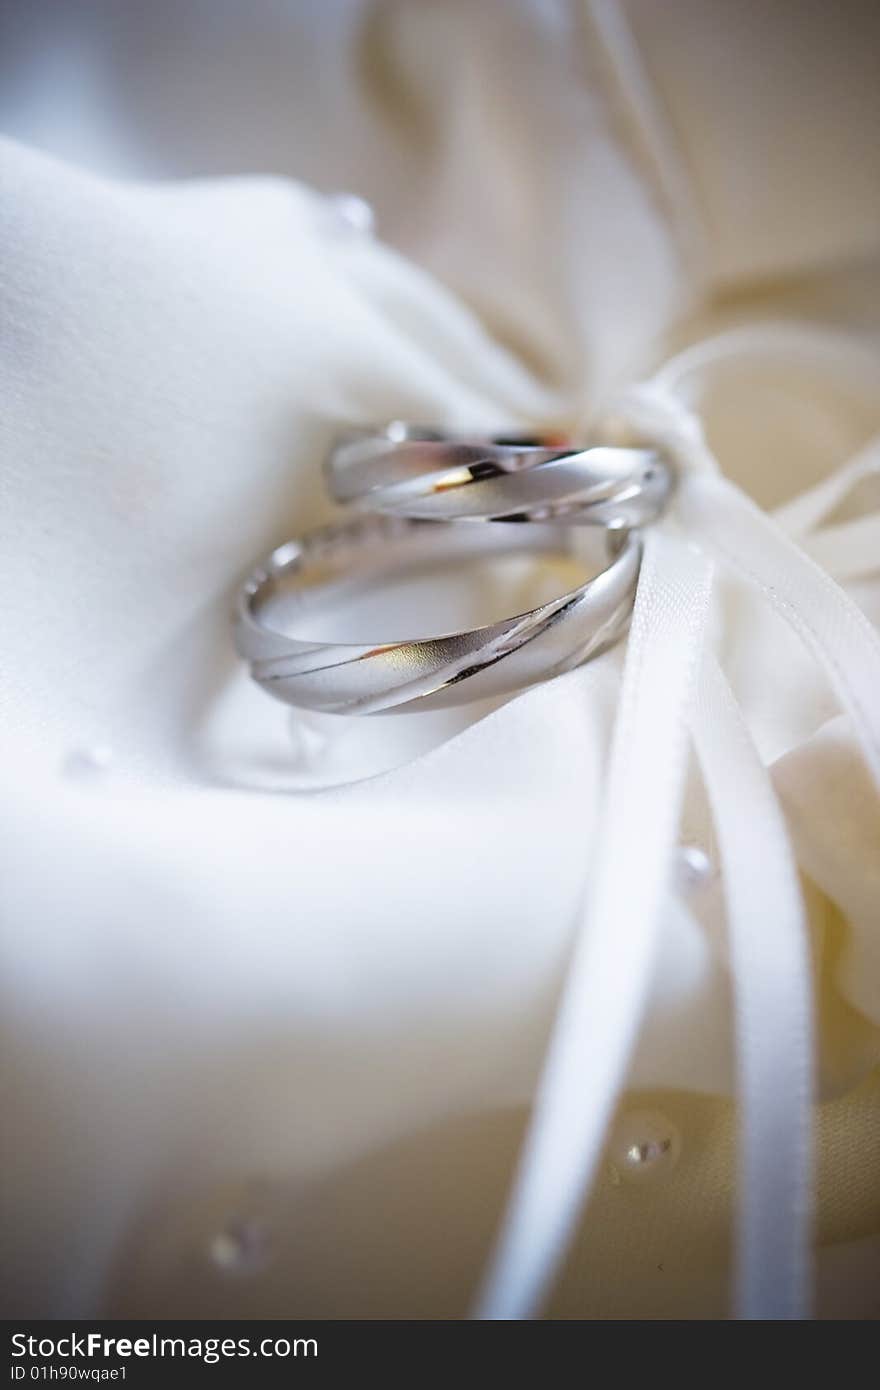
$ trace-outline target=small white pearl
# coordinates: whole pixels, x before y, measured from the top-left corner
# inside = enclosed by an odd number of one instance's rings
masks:
[[[608,1148],[612,1180],[616,1183],[625,1182],[640,1183],[660,1177],[671,1172],[675,1167],[681,1154],[681,1136],[675,1125],[660,1112],[649,1110],[634,1110],[621,1116],[614,1126]]]
[[[348,229],[361,235],[368,236],[374,234],[376,222],[374,210],[366,200],[355,194],[349,193],[339,193],[331,197],[330,201],[339,219]]]
[[[209,1243],[208,1251],[211,1261],[219,1271],[231,1275],[251,1275],[264,1268],[269,1259],[269,1243],[268,1234],[263,1224],[253,1219],[236,1219],[214,1235]]]
[[[110,745],[97,743],[71,750],[63,761],[62,770],[65,776],[74,780],[89,780],[99,777],[108,771],[113,759],[113,753]]]
[[[680,847],[678,851],[676,870],[677,888],[683,893],[688,894],[698,891],[708,883],[713,873],[712,861],[707,853],[697,845],[686,845]]]

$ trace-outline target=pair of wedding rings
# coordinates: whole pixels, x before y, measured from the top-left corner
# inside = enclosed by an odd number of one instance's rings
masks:
[[[527,440],[455,436],[394,421],[382,430],[347,435],[330,454],[325,472],[331,494],[355,513],[352,518],[281,545],[248,579],[239,594],[235,617],[235,643],[258,685],[287,704],[326,712],[364,714],[434,709],[512,692],[568,670],[609,648],[626,629],[631,615],[641,559],[640,528],[660,516],[671,490],[671,473],[654,450],[612,447],[572,448],[550,438]],[[601,571],[559,597],[503,620],[467,630],[410,640],[356,644],[313,640],[304,635],[304,623],[350,591],[442,564],[515,551],[573,555],[579,527],[603,527],[608,561]]]

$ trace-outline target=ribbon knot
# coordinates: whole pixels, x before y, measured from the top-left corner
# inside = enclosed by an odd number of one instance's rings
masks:
[[[692,474],[719,474],[719,466],[707,443],[701,419],[680,397],[660,381],[655,380],[627,387],[615,400],[611,408],[612,428],[623,427],[636,443],[655,446],[665,454],[680,480]]]

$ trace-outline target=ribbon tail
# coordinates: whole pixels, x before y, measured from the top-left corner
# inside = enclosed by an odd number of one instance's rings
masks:
[[[486,1319],[514,1319],[535,1316],[565,1253],[604,1145],[606,1129],[627,1071],[648,990],[677,832],[688,749],[688,715],[701,654],[710,601],[712,568],[706,557],[657,529],[646,540],[611,752],[604,812],[581,931],[578,935],[507,1211],[474,1316]]]
[[[713,655],[705,654],[694,715],[694,735],[721,855],[733,989],[741,1121],[739,1203],[736,1239],[736,1316],[746,1319],[798,1319],[808,1317],[811,1291],[812,1121],[813,1061],[811,969],[805,915],[795,861],[781,807],[727,680]]]

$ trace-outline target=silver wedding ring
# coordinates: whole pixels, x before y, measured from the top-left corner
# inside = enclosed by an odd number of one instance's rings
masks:
[[[396,422],[382,430],[348,435],[334,450],[325,466],[330,492],[352,510],[351,518],[280,546],[254,571],[239,593],[235,617],[235,642],[255,681],[271,696],[294,706],[332,713],[370,714],[432,709],[512,693],[575,667],[610,647],[627,628],[634,600],[642,549],[638,528],[660,515],[672,485],[664,459],[650,449],[565,448],[557,441],[450,436]],[[585,525],[605,529],[606,564],[567,593],[496,622],[455,632],[351,643],[314,638],[315,621],[349,597],[445,565],[513,552],[582,556]],[[490,520],[491,527],[462,524]]]
[[[558,440],[444,435],[433,429],[393,421],[380,432],[357,431],[340,440],[326,461],[325,472],[329,490],[337,501],[384,514],[439,521],[507,521],[564,519],[569,524],[638,527],[653,521],[665,507],[670,488],[670,476],[655,450],[598,446],[582,449],[563,446]]]

